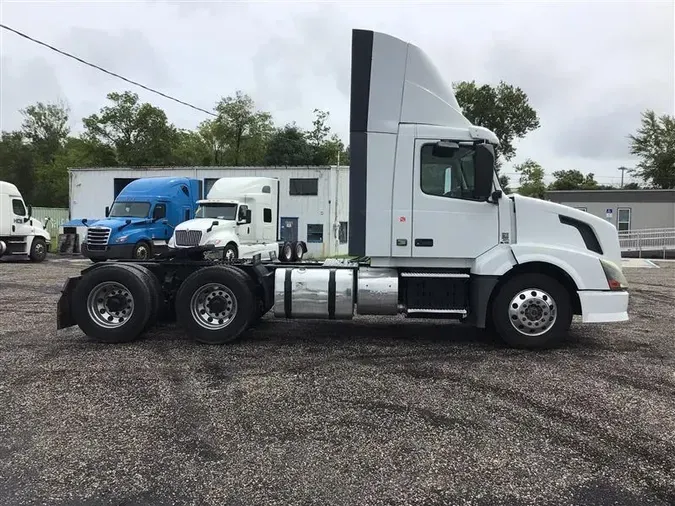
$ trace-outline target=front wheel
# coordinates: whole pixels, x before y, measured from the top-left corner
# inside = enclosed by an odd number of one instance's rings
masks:
[[[41,238],[35,238],[32,243],[31,247],[30,256],[31,261],[36,262],[41,262],[45,260],[47,255],[47,249],[45,240]]]
[[[561,342],[570,326],[572,318],[571,296],[563,285],[555,279],[545,275],[527,273],[515,277],[507,281],[499,290],[492,304],[492,320],[496,331],[509,345],[519,348],[540,349],[554,347]]]
[[[145,241],[139,241],[134,247],[132,254],[132,258],[138,260],[146,260],[150,258],[152,253],[151,247],[149,243]]]

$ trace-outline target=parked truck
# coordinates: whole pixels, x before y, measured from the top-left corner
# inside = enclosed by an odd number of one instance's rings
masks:
[[[234,340],[272,308],[277,318],[350,319],[357,315],[398,315],[421,318],[456,318],[467,324],[495,330],[510,346],[536,348],[553,346],[565,336],[575,314],[585,323],[627,321],[628,291],[622,270],[617,230],[611,223],[570,207],[502,192],[495,170],[494,147],[500,143],[493,132],[474,125],[463,115],[450,86],[445,83],[427,56],[418,47],[382,33],[355,29],[352,34],[350,120],[349,254],[355,258],[349,262],[287,264],[257,256],[250,260],[206,260],[198,256],[215,245],[176,250],[158,260],[95,265],[66,280],[57,308],[57,328],[78,325],[88,337],[107,342],[133,341],[160,318],[173,319],[198,342],[220,344]]]
[[[35,262],[41,262],[45,260],[51,244],[51,236],[45,228],[45,224],[32,217],[32,207],[26,205],[20,192],[14,184],[0,180],[0,256],[28,257]]]
[[[81,253],[95,262],[113,259],[149,259],[155,254],[165,250],[176,226],[183,221],[193,219],[200,196],[199,180],[185,177],[151,177],[136,179],[124,187],[110,207],[106,207],[106,218],[90,222],[85,218],[80,221],[88,226],[86,238],[81,248]]]
[[[308,249],[304,241],[280,241],[279,220],[279,179],[264,177],[227,177],[216,180],[206,198],[199,201],[195,219],[185,221],[177,226],[168,244],[169,248],[183,249],[198,246],[213,245],[217,251],[215,258],[223,258],[230,260],[241,258],[251,258],[258,254],[267,259],[279,258],[288,262],[301,260]]]

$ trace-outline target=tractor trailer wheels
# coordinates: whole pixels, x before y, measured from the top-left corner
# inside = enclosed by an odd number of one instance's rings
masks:
[[[177,321],[187,334],[194,337],[198,342],[209,344],[224,344],[237,339],[255,319],[257,305],[252,280],[242,271],[229,265],[204,267],[194,272],[185,279],[176,293],[175,306]]]
[[[133,341],[139,337],[153,317],[155,309],[153,302],[153,289],[141,270],[124,264],[107,264],[85,274],[74,289],[72,311],[74,320],[86,335],[98,341],[109,343],[119,343]]]
[[[491,311],[493,328],[506,343],[516,348],[535,349],[551,348],[557,346],[565,336],[571,324],[573,314],[571,296],[565,287],[552,277],[541,274],[526,273],[514,277],[504,283],[499,289],[493,301]]]

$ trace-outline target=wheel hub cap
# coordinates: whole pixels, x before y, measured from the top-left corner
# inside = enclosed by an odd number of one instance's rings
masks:
[[[519,333],[530,336],[538,336],[543,334],[549,330],[555,323],[557,316],[557,309],[555,301],[549,294],[542,290],[534,288],[529,288],[518,293],[511,301],[509,308],[509,318],[512,325]]]
[[[199,325],[209,330],[218,330],[224,328],[231,323],[237,313],[237,301],[231,290],[225,286],[218,283],[212,283],[202,287],[195,291],[190,304],[192,316]]]
[[[87,300],[87,308],[90,318],[98,325],[107,328],[115,328],[120,327],[126,323],[131,317],[134,311],[134,301],[133,297],[127,288],[122,284],[115,282],[105,282],[96,286],[90,293]]]

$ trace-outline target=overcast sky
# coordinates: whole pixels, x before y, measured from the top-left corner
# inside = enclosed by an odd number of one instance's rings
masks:
[[[540,116],[542,126],[518,144],[516,163],[531,156],[549,171],[571,168],[594,173],[602,184],[620,180],[619,166],[634,167],[626,136],[639,128],[640,112],[647,108],[673,115],[675,107],[675,40],[673,0],[624,2],[420,2],[386,1],[356,2],[237,2],[91,1],[86,2],[2,0],[0,4],[2,23],[153,88],[209,110],[219,98],[240,89],[250,94],[260,108],[270,111],[279,125],[292,121],[309,128],[315,107],[330,111],[332,128],[348,143],[349,68],[351,28],[380,30],[418,45],[433,59],[448,81],[465,80],[496,84],[500,79],[523,88]],[[65,100],[71,108],[73,130],[81,130],[81,118],[98,111],[105,103],[105,93],[130,89],[165,111],[178,127],[193,128],[207,116],[99,72],[1,29],[1,129],[17,129],[22,121],[18,110],[37,101]]]

